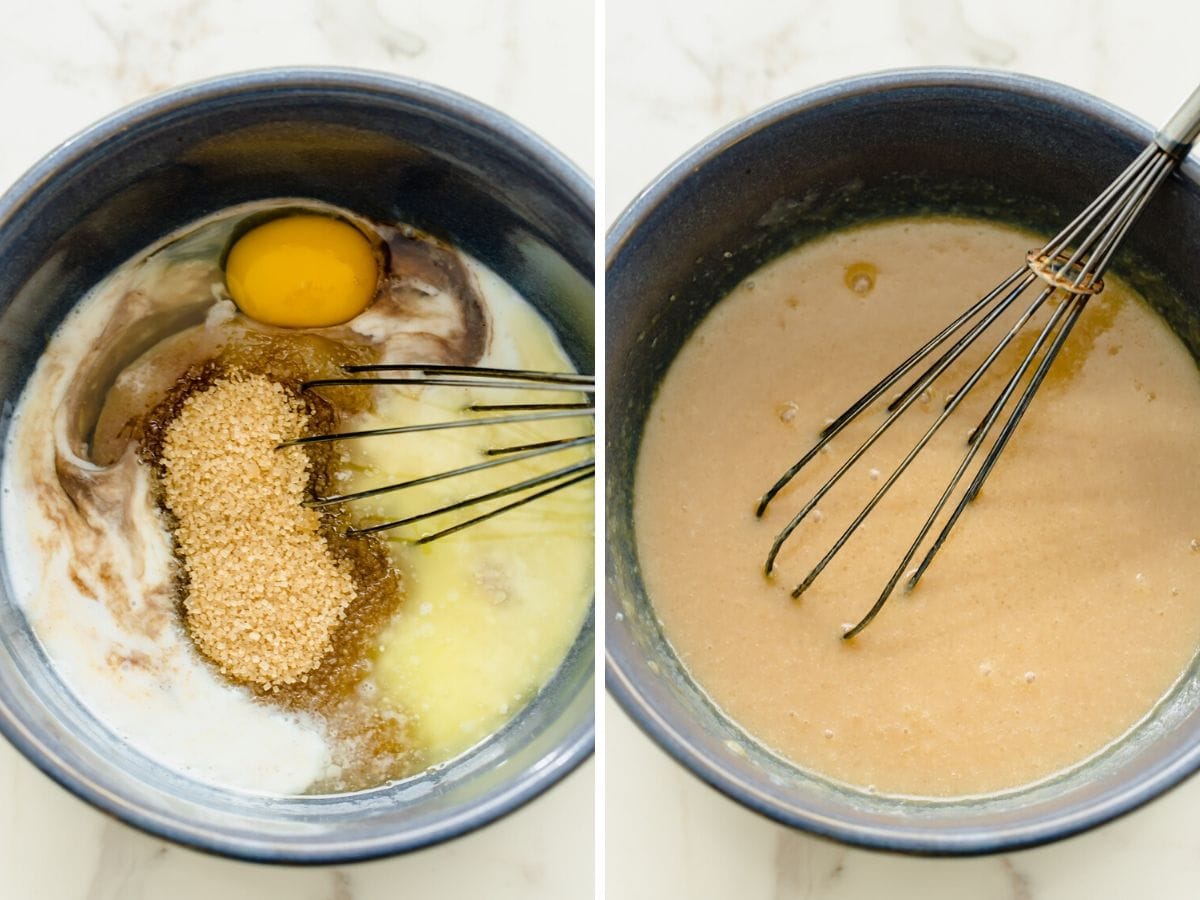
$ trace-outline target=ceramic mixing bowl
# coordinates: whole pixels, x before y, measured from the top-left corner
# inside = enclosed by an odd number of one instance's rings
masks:
[[[717,300],[764,263],[809,238],[880,216],[937,212],[989,217],[1054,234],[1110,182],[1150,140],[1154,129],[1107,104],[1060,85],[1013,75],[967,70],[913,70],[878,74],[837,83],[784,100],[742,120],[695,148],[650,185],[620,217],[609,233],[606,285],[607,568],[606,629],[608,687],[628,714],[671,755],[705,781],[752,809],[790,825],[855,844],[918,853],[982,853],[1044,842],[1086,829],[1135,808],[1185,778],[1200,765],[1200,672],[1194,670],[1131,736],[1084,766],[1027,789],[957,802],[904,801],[842,787],[798,769],[753,740],[711,702],[689,676],[663,635],[642,580],[633,528],[634,469],[643,426],[656,386],[689,334]],[[1116,268],[1138,287],[1200,358],[1200,166],[1193,157],[1169,180],[1132,231]]]
[[[494,110],[440,88],[378,74],[341,70],[270,70],[230,76],[163,94],[118,113],[52,151],[0,199],[0,409],[0,446],[4,445],[11,410],[52,331],[85,293],[117,265],[169,232],[223,208],[268,197],[304,196],[336,204],[379,221],[405,221],[463,248],[509,281],[548,317],[580,371],[593,371],[593,191],[585,176],[541,140]],[[140,828],[206,850],[257,860],[322,863],[386,855],[434,843],[486,824],[547,789],[588,756],[593,746],[593,632],[591,615],[560,670],[534,701],[499,732],[464,755],[421,776],[359,794],[319,797],[266,797],[232,792],[185,779],[125,746],[78,702],[59,680],[13,601],[7,573],[0,573],[0,730],[38,767],[82,798]]]

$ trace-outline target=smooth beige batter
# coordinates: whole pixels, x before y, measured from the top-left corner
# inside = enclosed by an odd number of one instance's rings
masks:
[[[1078,763],[1119,737],[1148,712],[1187,668],[1200,642],[1200,414],[1200,372],[1180,342],[1134,293],[1114,280],[1088,307],[977,502],[969,508],[920,585],[908,596],[899,590],[872,625],[848,643],[840,635],[871,606],[963,455],[965,433],[978,422],[1016,363],[1010,359],[980,385],[800,602],[788,596],[925,429],[970,369],[955,369],[826,498],[786,545],[771,581],[761,569],[773,536],[884,414],[873,408],[779,496],[761,522],[752,515],[758,498],[815,440],[820,428],[952,317],[1010,273],[1038,237],[967,220],[907,219],[844,232],[802,247],[755,273],[712,311],[673,362],[650,414],[638,463],[635,512],[640,560],[650,597],[669,639],[698,683],[747,731],[808,770],[882,792],[936,797],[986,793],[1026,784]]]

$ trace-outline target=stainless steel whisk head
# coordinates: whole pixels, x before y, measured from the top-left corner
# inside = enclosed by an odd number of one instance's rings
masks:
[[[301,437],[281,443],[281,447],[360,439],[384,435],[413,434],[449,429],[522,424],[553,419],[589,417],[594,415],[594,376],[486,367],[422,364],[377,364],[344,366],[346,377],[313,380],[302,383],[303,390],[345,386],[384,385],[445,386],[469,388],[573,392],[593,395],[586,401],[516,403],[473,403],[463,407],[465,413],[501,413],[496,415]],[[456,502],[391,521],[355,529],[351,533],[368,534],[392,529],[514,496],[518,498],[412,541],[417,544],[428,543],[594,477],[594,451],[589,458]],[[594,447],[595,437],[591,434],[495,447],[483,450],[484,461],[388,485],[349,493],[311,498],[304,505],[317,508],[364,499],[462,476],[579,447]]]
[[[874,605],[843,637],[849,639],[861,632],[880,612],[952,498],[959,498],[924,556],[905,582],[906,592],[917,584],[966,508],[979,493],[1091,296],[1103,290],[1102,276],[1124,236],[1160,185],[1184,156],[1200,132],[1200,91],[1198,87],[1152,142],[1081,214],[1042,247],[1029,253],[1023,265],[924,344],[821,431],[817,443],[776,481],[760,500],[755,514],[761,518],[774,498],[827,444],[906,375],[937,353],[926,369],[886,406],[886,418],[833,473],[776,536],[766,559],[765,572],[770,577],[783,545],[816,505],[920,396],[1028,290],[1037,288],[1033,300],[960,386],[951,393],[942,412],[881,485],[835,543],[791,593],[796,599],[812,584],[987,371],[1048,300],[1057,302],[1032,345],[969,438],[963,459]],[[965,490],[957,489],[983,448],[988,450]],[[988,439],[1015,395],[1017,399],[990,443]]]

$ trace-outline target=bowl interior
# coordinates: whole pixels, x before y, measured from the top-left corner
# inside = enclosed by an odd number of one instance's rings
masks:
[[[358,72],[305,70],[252,73],[185,88],[124,111],[57,149],[0,200],[0,394],[5,412],[0,428],[6,434],[10,411],[55,327],[86,292],[116,266],[166,234],[222,208],[269,197],[302,196],[333,203],[380,221],[409,223],[466,250],[508,280],[550,320],[580,371],[594,370],[593,199],[588,181],[541,141],[493,110],[431,86]],[[0,728],[38,766],[81,796],[141,827],[204,849],[256,859],[325,863],[402,851],[456,835],[504,814],[556,781],[592,752],[594,631],[591,616],[551,683],[505,728],[462,757],[400,784],[352,795],[318,798],[261,797],[228,792],[190,781],[147,760],[104,728],[59,681],[14,603],[6,573],[0,580]]]
[[[1151,129],[1100,102],[1056,85],[1016,76],[956,70],[887,73],[832,85],[783,102],[749,118],[692,151],[634,203],[610,232],[606,287],[607,571],[606,630],[609,687],[633,718],[681,762],[733,798],[786,823],[855,843],[914,852],[978,853],[1062,837],[1126,811],[1178,781],[1200,764],[1200,682],[1194,670],[1129,739],[1086,765],[1040,785],[994,797],[952,802],[905,801],[851,790],[805,773],[762,747],[717,709],[687,675],[662,633],[640,577],[632,520],[634,470],[643,424],[657,385],[682,344],[715,302],[758,267],[809,238],[870,219],[904,214],[951,213],[998,219],[1053,234],[1113,179],[1151,139]],[[1187,162],[1148,207],[1114,266],[1154,304],[1196,357],[1200,359],[1200,167]]]

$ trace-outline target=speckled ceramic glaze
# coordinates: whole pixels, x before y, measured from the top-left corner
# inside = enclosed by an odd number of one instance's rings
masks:
[[[0,432],[6,432],[12,407],[56,325],[97,281],[143,247],[184,225],[224,207],[266,197],[305,196],[344,206],[376,220],[409,222],[461,247],[508,280],[549,319],[580,371],[593,371],[593,190],[583,175],[543,142],[498,112],[443,89],[394,77],[346,70],[305,69],[264,71],[230,76],[173,91],[124,110],[65,143],[35,166],[0,201]],[[447,839],[504,815],[552,785],[588,756],[594,745],[592,616],[554,678],[531,704],[497,734],[456,760],[404,782],[353,795],[308,798],[248,796],[190,781],[145,759],[90,715],[57,678],[14,603],[6,573],[0,581],[0,730],[38,767],[84,799],[142,829],[206,850],[255,860],[324,863],[398,853]]]
[[[640,576],[632,522],[634,469],[642,428],[657,384],[688,335],[716,301],[762,264],[810,237],[879,216],[927,211],[986,216],[1055,232],[1112,180],[1150,139],[1153,129],[1099,100],[1053,83],[1001,73],[944,69],[889,72],[832,84],[769,106],[704,142],[659,177],[622,215],[609,233],[606,281],[606,485],[607,559],[606,631],[608,688],[640,726],[683,765],[730,797],[781,822],[851,843],[915,853],[983,853],[1036,844],[1073,834],[1131,810],[1182,780],[1200,765],[1200,675],[1194,670],[1130,737],[1091,762],[1049,781],[993,797],[943,802],[907,801],[844,788],[799,770],[756,743],[715,707],[688,676],[661,632]],[[1172,176],[1132,232],[1115,267],[1155,305],[1200,359],[1200,170],[1192,158]]]

